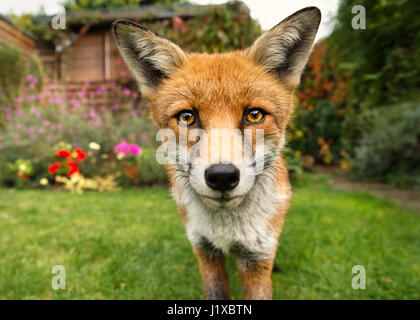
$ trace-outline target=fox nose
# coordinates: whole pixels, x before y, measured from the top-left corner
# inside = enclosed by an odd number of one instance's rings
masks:
[[[238,185],[240,178],[240,172],[236,167],[231,164],[214,164],[205,170],[205,180],[207,185],[211,188],[218,191],[225,191],[230,190],[234,188]]]

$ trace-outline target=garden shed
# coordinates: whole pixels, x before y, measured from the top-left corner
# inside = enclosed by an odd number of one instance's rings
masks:
[[[35,41],[33,37],[29,33],[25,32],[20,29],[11,21],[7,18],[0,14],[0,41],[2,41],[11,44],[20,49],[26,52],[32,52],[35,47]]]
[[[183,5],[173,6],[158,6],[148,5],[131,8],[117,8],[95,9],[70,12],[66,13],[66,30],[58,30],[59,33],[64,31],[65,35],[55,47],[56,67],[54,78],[69,84],[74,84],[86,82],[101,83],[119,79],[129,74],[119,54],[112,32],[112,23],[118,19],[126,19],[141,23],[149,24],[161,21],[174,21],[183,21],[198,16],[203,16],[212,6]],[[54,16],[35,16],[32,21],[39,24],[51,22]],[[40,56],[53,54],[45,49]],[[54,50],[53,46],[50,51]]]

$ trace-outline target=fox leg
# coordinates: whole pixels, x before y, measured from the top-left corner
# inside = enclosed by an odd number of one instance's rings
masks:
[[[237,257],[237,264],[242,285],[244,292],[244,299],[251,300],[272,300],[272,281],[271,276],[273,268],[275,253],[268,255],[263,255],[256,253],[250,251],[240,244],[237,244],[232,247],[232,253]]]
[[[272,282],[271,275],[272,273],[273,261],[267,261],[239,262],[238,266],[241,281],[244,292],[244,299],[249,300],[272,300]]]
[[[230,299],[228,277],[225,266],[225,258],[222,252],[213,248],[210,250],[202,246],[194,246],[194,252],[197,257],[204,290],[207,299],[212,300],[225,300]]]

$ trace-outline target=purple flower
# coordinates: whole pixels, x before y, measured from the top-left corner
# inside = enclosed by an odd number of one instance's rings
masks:
[[[130,96],[132,92],[131,91],[131,90],[127,88],[123,88],[123,90],[122,90],[124,95],[129,96]]]

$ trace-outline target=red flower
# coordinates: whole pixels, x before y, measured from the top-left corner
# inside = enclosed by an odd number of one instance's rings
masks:
[[[51,164],[48,168],[48,170],[50,174],[54,174],[60,167],[60,164],[58,163],[53,163],[55,164]]]
[[[86,154],[81,148],[77,148],[76,147],[75,152],[77,155],[77,159],[82,161],[86,159]]]
[[[78,163],[76,162],[68,162],[67,165],[70,169],[68,173],[68,177],[72,178],[71,177],[72,175],[76,173],[80,174],[79,169]]]
[[[69,151],[65,149],[59,149],[57,152],[57,156],[59,157],[63,157],[67,158],[71,157],[71,155],[70,151]]]

